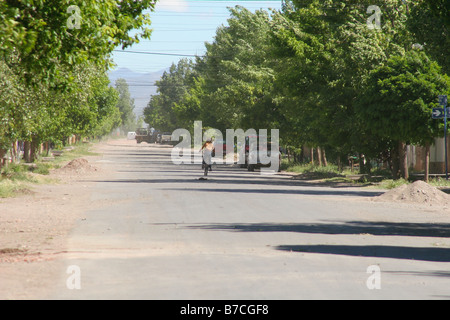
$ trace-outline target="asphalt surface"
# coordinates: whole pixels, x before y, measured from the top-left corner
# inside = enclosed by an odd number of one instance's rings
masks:
[[[202,171],[199,165],[175,165],[170,160],[171,147],[145,144],[118,145],[111,141],[101,160],[94,164],[113,170],[114,174],[98,180],[90,201],[106,203],[102,207],[87,211],[70,235],[68,252],[50,298],[58,299],[284,299],[447,299],[450,295],[450,224],[447,213],[431,208],[371,201],[383,191],[368,188],[328,186],[293,179],[288,175],[264,175],[234,166],[216,165],[206,181],[201,181]]]

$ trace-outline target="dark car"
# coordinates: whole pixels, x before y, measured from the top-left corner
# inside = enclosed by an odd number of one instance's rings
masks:
[[[253,171],[258,168],[265,167],[270,167],[271,163],[267,164],[263,164],[261,160],[261,154],[263,154],[267,157],[271,158],[275,154],[277,155],[278,161],[276,170],[278,173],[281,169],[281,152],[279,148],[280,147],[276,148],[275,144],[268,142],[267,145],[260,148],[258,140],[257,142],[257,146],[256,150],[250,150],[250,139],[246,138],[245,155],[245,165],[249,171]]]

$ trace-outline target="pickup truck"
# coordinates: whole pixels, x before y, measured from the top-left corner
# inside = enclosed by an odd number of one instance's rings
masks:
[[[144,128],[140,128],[136,130],[136,133],[135,138],[138,144],[139,144],[143,142],[150,143],[154,143],[156,140],[156,134],[154,133],[152,134],[149,129]]]

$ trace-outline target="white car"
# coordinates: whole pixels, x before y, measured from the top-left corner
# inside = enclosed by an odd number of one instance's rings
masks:
[[[160,143],[163,144],[169,144],[171,141],[171,137],[172,133],[168,132],[165,132],[161,134],[161,139]]]
[[[136,136],[136,132],[128,132],[127,135],[127,139],[130,140],[134,140]]]

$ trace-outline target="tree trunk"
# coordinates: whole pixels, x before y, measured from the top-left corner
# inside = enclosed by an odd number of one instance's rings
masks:
[[[46,156],[49,156],[50,148],[50,142],[48,141],[47,140],[44,144],[44,151]]]
[[[427,143],[425,146],[425,172],[424,181],[428,183],[429,181],[429,174],[430,156],[430,143]]]
[[[366,168],[363,156],[360,154],[358,162],[359,164],[359,173],[361,174],[365,174],[366,172]]]
[[[406,143],[402,142],[399,142],[399,163],[401,175],[401,177],[408,181],[409,178],[408,166],[407,161],[407,147]]]
[[[391,166],[391,170],[393,178],[394,179],[399,179],[399,154],[398,143],[391,151],[391,160],[390,158]]]
[[[39,152],[39,143],[34,137],[31,142],[30,155],[30,162],[33,163],[37,158],[37,156]]]
[[[314,164],[314,149],[312,146],[310,150],[311,160],[311,164]]]
[[[24,159],[26,163],[30,163],[30,145],[31,145],[30,141],[24,141]]]
[[[16,141],[15,140],[12,144],[11,155],[13,163],[16,163],[18,159],[18,152],[19,154],[18,147],[18,142]]]
[[[323,164],[326,168],[328,165],[326,155],[325,149],[324,148],[320,149],[322,150],[322,156]]]
[[[300,150],[301,150],[299,156],[299,163],[303,163],[304,161],[304,147],[302,146],[301,145]]]
[[[3,166],[3,157],[6,155],[7,151],[8,150],[2,149],[0,149],[0,170]]]
[[[318,165],[320,166],[324,165],[323,164],[322,156],[321,147],[317,147],[317,151]]]

